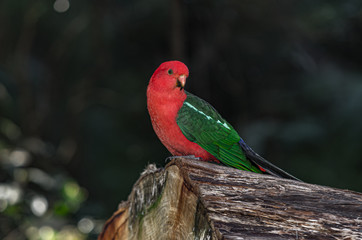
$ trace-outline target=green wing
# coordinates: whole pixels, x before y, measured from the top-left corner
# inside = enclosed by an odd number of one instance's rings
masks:
[[[223,119],[220,115],[210,104],[194,95],[187,92],[186,91],[187,97],[183,105],[179,111],[176,121],[182,132],[188,140],[196,143],[223,163],[232,167],[253,172],[262,172],[248,160],[239,144],[240,137],[230,124]]]

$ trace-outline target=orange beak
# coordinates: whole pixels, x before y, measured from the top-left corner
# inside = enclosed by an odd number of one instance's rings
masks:
[[[186,82],[186,75],[180,75],[177,79],[177,86],[181,88],[181,91],[184,87]]]

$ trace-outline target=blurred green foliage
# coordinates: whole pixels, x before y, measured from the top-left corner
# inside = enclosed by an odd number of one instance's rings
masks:
[[[145,93],[149,78],[160,63],[172,59],[182,60],[189,66],[190,74],[186,89],[211,103],[236,128],[247,143],[263,156],[294,175],[308,182],[362,191],[362,2],[358,0],[316,0],[312,1],[282,0],[277,1],[159,0],[112,1],[24,0],[2,0],[0,4],[0,239],[76,239],[95,238],[101,229],[103,223],[117,207],[118,202],[126,199],[133,184],[147,163],[155,162],[162,166],[168,154],[153,132],[147,112]]]

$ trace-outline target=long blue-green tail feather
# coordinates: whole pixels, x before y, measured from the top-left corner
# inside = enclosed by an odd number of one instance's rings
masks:
[[[268,173],[274,176],[290,179],[294,180],[301,181],[301,180],[286,172],[268,161],[255,152],[246,144],[242,138],[240,138],[239,144],[244,151],[245,154],[247,158],[248,159],[263,169]]]

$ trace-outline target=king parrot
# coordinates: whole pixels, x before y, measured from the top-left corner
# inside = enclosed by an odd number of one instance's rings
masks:
[[[277,167],[266,160],[253,151],[243,140],[229,123],[208,103],[204,100],[184,90],[186,79],[189,75],[189,71],[186,65],[179,61],[169,61],[161,64],[152,75],[147,90],[147,106],[153,127],[155,132],[163,144],[173,156],[186,156],[191,155],[205,161],[212,161],[216,162],[239,169],[259,173],[265,173],[288,179],[300,180]]]

